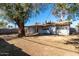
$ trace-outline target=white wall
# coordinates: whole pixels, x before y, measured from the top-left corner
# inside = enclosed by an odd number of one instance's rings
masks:
[[[34,28],[30,28],[27,30],[28,31],[26,32],[31,34],[35,33],[35,29]]]
[[[58,29],[57,32],[58,35],[69,35],[69,30],[70,32],[69,27],[64,28],[66,27],[62,28],[64,29]],[[61,28],[61,27],[60,26],[60,28]]]
[[[40,29],[38,32],[38,33],[43,34],[50,34],[50,32],[51,31],[47,30]]]
[[[69,30],[64,29],[60,29],[62,30],[59,30],[58,34],[61,35],[69,35]]]
[[[56,34],[56,27],[51,27],[53,26],[49,27],[49,32],[50,30],[51,34]]]

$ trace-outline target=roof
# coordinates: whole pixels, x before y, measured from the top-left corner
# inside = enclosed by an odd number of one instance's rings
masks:
[[[56,22],[55,25],[58,26],[68,26],[72,23],[68,21],[63,21],[61,22]]]
[[[67,21],[66,21],[63,21],[59,22],[55,22],[43,24],[39,24],[28,26],[25,27],[33,27],[38,26],[39,27],[50,26],[68,26],[72,23]]]

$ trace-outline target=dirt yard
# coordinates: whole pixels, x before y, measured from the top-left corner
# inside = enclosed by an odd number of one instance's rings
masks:
[[[22,49],[22,51],[30,55],[35,56],[74,56],[79,55],[79,35],[74,35],[66,36],[62,36],[51,35],[47,36],[34,36],[30,37],[16,38],[10,40],[6,40],[9,44],[13,44],[17,47],[21,49]]]

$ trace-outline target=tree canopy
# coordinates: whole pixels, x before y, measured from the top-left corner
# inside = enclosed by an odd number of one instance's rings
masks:
[[[78,15],[79,13],[78,9],[79,11],[79,4],[75,3],[57,3],[56,5],[55,3],[54,12],[53,10],[53,15],[57,16],[55,17],[60,17],[60,18],[62,21],[64,17],[67,16],[67,20],[69,20],[73,19],[74,20],[75,19],[76,21],[76,17],[79,17]]]

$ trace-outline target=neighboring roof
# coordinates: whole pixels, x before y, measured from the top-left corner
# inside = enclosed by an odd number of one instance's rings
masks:
[[[37,27],[43,26],[41,27],[48,26],[68,26],[72,23],[68,21],[62,21],[60,22],[55,22],[43,24],[39,24],[28,26],[25,27],[32,27],[39,26]]]

